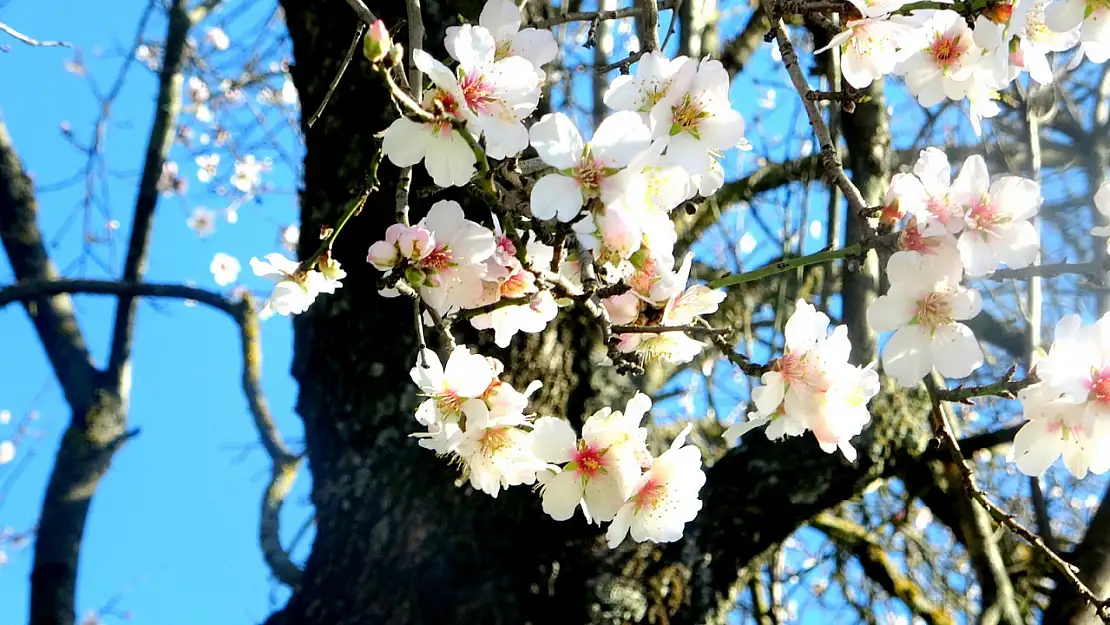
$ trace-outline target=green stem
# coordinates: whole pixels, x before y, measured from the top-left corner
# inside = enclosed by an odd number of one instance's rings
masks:
[[[382,155],[380,148],[374,153],[364,187],[360,194],[349,202],[339,220],[328,235],[313,254],[301,264],[301,271],[308,271],[313,269],[318,261],[325,252],[330,251],[342,230],[352,217],[358,214],[364,206],[371,193],[378,189],[378,179],[377,174]]]
[[[819,264],[848,257],[862,252],[866,249],[862,244],[858,243],[843,248],[823,251],[801,257],[780,260],[749,272],[726,275],[709,283],[709,288],[726,288],[739,284],[757,281],[770,276],[807,266]]]

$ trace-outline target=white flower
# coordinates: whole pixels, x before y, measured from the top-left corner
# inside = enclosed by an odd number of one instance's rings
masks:
[[[195,162],[198,169],[197,174],[198,181],[205,183],[211,182],[217,172],[220,157],[218,153],[213,153],[208,155],[199,155],[195,158]]]
[[[190,76],[187,82],[187,87],[190,99],[193,103],[202,103],[207,101],[210,96],[210,91],[203,80],[196,76]]]
[[[842,46],[842,74],[849,84],[858,89],[866,88],[874,81],[893,72],[897,64],[904,61],[921,47],[919,29],[907,23],[893,19],[866,19],[848,21],[845,30],[833,37],[827,45],[814,53],[820,53],[837,46]],[[894,0],[875,4],[884,8],[888,5],[902,5],[902,0]]]
[[[519,332],[534,334],[542,332],[558,313],[558,307],[551,292],[545,290],[530,296],[527,304],[504,306],[485,314],[470,318],[472,326],[478,329],[493,329],[495,333],[495,343],[500,347],[508,347],[512,337]]]
[[[235,258],[223,252],[215,254],[210,266],[210,270],[217,285],[222,286],[226,286],[233,283],[237,280],[241,267],[239,261]]]
[[[7,464],[13,460],[16,452],[16,448],[12,441],[8,440],[0,441],[0,465]]]
[[[732,109],[729,99],[729,76],[720,61],[707,58],[697,65],[691,59],[680,68],[666,94],[650,111],[652,138],[665,144],[670,160],[683,168],[692,176],[706,174],[713,168],[714,155],[744,143],[744,123],[740,113]]]
[[[1036,229],[1029,219],[1036,215],[1042,201],[1039,184],[1033,180],[1012,176],[1003,176],[991,185],[984,158],[974,155],[967,158],[951,190],[951,198],[964,207],[964,229],[959,241],[960,254],[969,277],[983,276],[992,272],[1002,263],[1012,268],[1022,268],[1031,264],[1036,258],[1040,245]]]
[[[478,129],[473,114],[466,105],[464,96],[455,75],[441,63],[421,50],[413,50],[412,55],[413,63],[435,83],[436,88],[426,90],[423,105],[429,111],[441,110],[447,118],[427,123],[414,121],[402,116],[393,122],[384,133],[382,148],[383,154],[398,167],[410,167],[422,161],[435,184],[442,187],[465,186],[474,174],[476,162],[475,155],[462,135],[454,129],[452,123],[467,123],[471,132],[476,133]]]
[[[883,370],[903,387],[915,386],[934,366],[945,377],[964,378],[982,364],[983,356],[979,345],[970,329],[959,321],[970,319],[980,312],[983,303],[978,292],[959,286],[960,276],[947,273],[951,264],[934,262],[922,254],[901,250],[892,255],[887,264],[887,272],[890,283],[889,292],[872,303],[867,312],[868,323],[875,332],[895,331],[882,350]]]
[[[1102,63],[1110,59],[1110,8],[1098,0],[1056,0],[1045,7],[1045,24],[1048,29],[1060,33],[1066,33],[1078,27],[1084,53],[1091,62]]]
[[[281,228],[279,232],[279,243],[281,247],[290,252],[295,252],[300,236],[300,229],[298,225],[294,224]]]
[[[536,109],[540,95],[535,66],[525,58],[518,56],[497,57],[498,44],[493,35],[484,27],[465,24],[448,34],[446,46],[454,58],[459,61],[457,84],[465,105],[470,111],[477,126],[486,137],[486,155],[497,160],[516,155],[528,147],[528,133],[522,122]]]
[[[1048,354],[1036,363],[1036,372],[1042,386],[1051,391],[1052,395],[1084,407],[1086,413],[1084,427],[1091,436],[1105,430],[1110,421],[1110,315],[1105,315],[1092,325],[1084,327],[1079,316],[1073,313],[1061,319],[1055,330],[1055,341]],[[1106,462],[1110,463],[1110,456],[1106,456]]]
[[[691,428],[688,424],[667,450],[657,458],[639,480],[627,502],[621,507],[607,531],[607,541],[610,548],[617,548],[629,532],[636,542],[652,541],[662,543],[675,541],[681,538],[683,529],[686,523],[693,520],[703,505],[697,495],[707,479],[701,467],[700,450],[695,446],[683,446]]]
[[[1078,43],[1080,35],[1078,28],[1067,29],[1063,32],[1057,32],[1048,28],[1045,22],[1045,12],[1046,0],[1019,0],[1015,7],[1011,29],[1018,39],[1018,45],[1010,54],[1010,61],[1014,66],[1027,70],[1033,80],[1041,84],[1047,84],[1053,81],[1054,76],[1048,57],[1049,53],[1061,52],[1072,48]]]
[[[434,247],[420,252],[423,256],[412,266],[423,279],[422,284],[415,284],[425,302],[442,315],[461,308],[471,308],[479,301],[483,293],[484,262],[495,252],[495,238],[490,230],[465,218],[461,206],[453,200],[435,202],[427,215],[417,226],[431,233]],[[399,240],[400,245],[406,240]]]
[[[557,169],[559,173],[547,174],[536,182],[530,194],[531,214],[538,219],[556,219],[567,223],[577,217],[587,199],[601,197],[608,192],[612,177],[622,168],[628,165],[636,155],[646,149],[650,142],[650,132],[639,116],[631,112],[619,112],[604,119],[595,132],[592,141],[587,144],[571,120],[562,113],[547,114],[531,127],[529,133],[531,144],[545,163]]]
[[[543,66],[555,59],[558,53],[558,45],[551,30],[530,28],[520,29],[522,18],[520,10],[511,0],[487,0],[479,17],[479,25],[491,33],[496,42],[495,59],[500,60],[510,56],[522,57],[534,66],[539,83],[546,79]],[[452,27],[446,29],[445,47],[452,57],[458,59],[456,48],[460,27]]]
[[[933,107],[946,98],[957,100],[963,99],[967,95],[968,83],[975,65],[982,55],[982,50],[974,43],[973,33],[962,16],[954,11],[940,10],[935,13],[923,27],[925,38],[924,47],[898,66],[896,72],[905,75],[906,85],[922,106]]]
[[[693,285],[684,290],[692,265],[693,254],[689,253],[675,276],[665,282],[670,288],[658,326],[689,326],[695,318],[715,312],[726,294],[722,291],[711,289],[703,285]],[[620,334],[617,349],[625,353],[639,350],[648,360],[660,360],[674,364],[689,362],[705,347],[704,343],[693,339],[680,330],[656,333]]]
[[[766,436],[771,439],[803,435],[808,429],[813,432],[823,450],[830,453],[839,449],[852,462],[857,457],[849,439],[859,434],[870,419],[866,404],[879,390],[877,374],[869,368],[854,367],[847,362],[852,347],[848,339],[846,326],[839,326],[828,335],[829,317],[801,298],[784,329],[786,345],[783,356],[775,361],[771,370],[761,376],[762,385],[752,390],[752,399],[756,409],[749,417],[749,421],[733,425],[723,434],[732,444],[747,431],[767,423]]]
[[[204,238],[213,234],[215,230],[216,216],[216,212],[208,208],[198,207],[193,210],[187,220],[187,224],[190,229],[194,230],[199,237]]]
[[[864,17],[869,18],[876,18],[891,13],[900,9],[906,4],[906,0],[850,0],[853,5],[857,8]]]
[[[639,426],[642,418],[651,405],[650,398],[638,392],[630,402],[624,414],[605,408],[588,418],[582,427],[582,437],[579,441],[567,421],[551,417],[542,417],[535,422],[532,441],[536,456],[545,462],[564,465],[558,473],[546,479],[542,490],[544,512],[556,520],[568,520],[580,503],[588,520],[599,523],[612,520],[628,498],[641,475],[641,458],[647,453],[646,442],[647,430]]]
[[[256,161],[253,155],[248,154],[243,159],[235,161],[233,174],[231,178],[231,184],[242,193],[248,194],[252,194],[260,184],[261,180],[261,173],[269,167],[268,163]]]
[[[426,426],[448,421],[457,421],[461,413],[461,406],[466,400],[480,398],[496,378],[487,358],[474,354],[464,346],[458,346],[452,351],[444,368],[435,352],[427,349],[422,350],[417,359],[417,363],[410,372],[410,376],[419,388],[421,395],[428,398],[420,404],[416,413],[416,420]]]
[[[221,29],[216,27],[206,29],[206,37],[213,45],[215,49],[222,51],[228,49],[230,42],[228,35]]]
[[[1024,415],[1029,420],[1014,436],[1011,458],[1024,475],[1039,476],[1063,455],[1065,466],[1072,475],[1081,480],[1090,471],[1096,444],[1084,428],[1084,412],[1082,406],[1051,395],[1048,389],[1039,385],[1018,392]]]
[[[273,292],[262,308],[259,317],[265,319],[275,313],[284,315],[304,313],[320,293],[334,293],[335,289],[342,286],[338,279],[329,279],[317,270],[300,271],[300,264],[277,253],[267,254],[265,262],[253,257],[249,263],[256,275],[276,282]]]
[[[461,410],[466,419],[466,431],[456,432],[448,446],[454,450],[464,464],[464,471],[473,487],[494,497],[503,489],[513,485],[535,483],[537,471],[544,469],[547,465],[537,458],[532,450],[531,435],[519,426],[527,424],[527,418],[519,414],[496,416],[491,414],[486,404],[478,399],[471,399],[462,403]]]
[[[603,102],[611,109],[622,111],[634,111],[642,114],[646,124],[648,116],[654,105],[665,98],[680,69],[691,60],[683,55],[670,60],[662,51],[657,50],[644,55],[637,61],[635,73],[615,77],[603,95]]]

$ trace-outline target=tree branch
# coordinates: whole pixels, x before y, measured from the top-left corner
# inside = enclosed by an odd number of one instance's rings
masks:
[[[947,615],[944,609],[930,601],[912,579],[902,574],[898,567],[885,552],[884,548],[873,540],[868,534],[865,528],[824,511],[811,521],[811,525],[825,533],[834,543],[855,556],[865,574],[891,596],[900,599],[912,613],[930,625],[954,625],[955,621]]]
[[[72,45],[62,41],[38,40],[30,37],[14,29],[0,21],[0,30],[19,41],[27,45],[37,47],[63,47],[68,48]]]
[[[132,223],[131,234],[122,277],[123,282],[139,282],[145,273],[153,224],[153,219],[159,196],[158,184],[166,159],[175,137],[176,120],[180,111],[183,80],[182,72],[187,35],[192,23],[188,13],[186,0],[174,0],[169,12],[166,40],[160,74],[159,88],[153,126],[148,145]],[[135,299],[125,296],[118,300],[106,375],[124,397],[130,384],[130,355],[137,304]]]
[[[36,221],[37,207],[32,184],[14,150],[6,126],[0,121],[0,239],[18,281],[48,281],[58,279],[58,271],[48,256]],[[92,390],[96,385],[96,371],[74,314],[71,299],[62,293],[22,301],[70,406],[78,411],[93,402]]]

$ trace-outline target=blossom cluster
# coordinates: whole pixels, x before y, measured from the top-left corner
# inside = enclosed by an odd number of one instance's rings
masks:
[[[640,425],[652,402],[647,396],[637,392],[622,412],[604,408],[585,419],[580,437],[564,419],[525,413],[530,395],[541,385],[535,381],[523,393],[498,378],[504,367],[498,360],[472,353],[467,347],[455,347],[444,366],[434,351],[423,350],[410,374],[425,398],[414,415],[426,431],[415,434],[421,446],[457,463],[473,488],[496,498],[502,489],[518,485],[539,485],[543,511],[556,520],[569,520],[579,507],[588,523],[608,523],[607,540],[610,547],[617,547],[630,532],[634,541],[670,542],[679,539],[685,524],[693,519],[702,506],[698,494],[705,481],[699,448],[685,444],[689,426],[674,441],[668,450],[654,458],[647,447],[647,430]]]
[[[1029,475],[1040,475],[1062,455],[1066,469],[1077,478],[1084,478],[1088,472],[1101,474],[1110,469],[1110,313],[1090,325],[1083,325],[1080,315],[1072,314],[1061,319],[1055,327],[1054,342],[1047,354],[1037,360],[1034,368],[1038,382],[1018,393],[1027,422],[1015,435],[1012,452],[1013,460],[1020,471]]]
[[[798,300],[795,310],[784,327],[785,343],[784,355],[773,362],[769,371],[761,376],[762,385],[752,390],[752,401],[756,409],[749,414],[748,421],[731,426],[724,435],[732,444],[751,429],[766,425],[765,434],[771,440],[812,432],[823,450],[829,453],[840,450],[849,461],[855,461],[856,453],[850,442],[871,419],[866,405],[879,391],[878,374],[870,367],[856,367],[848,362],[851,346],[845,325],[838,326],[829,334],[829,317],[804,300]]]
[[[1105,3],[1086,0],[1007,0],[986,3],[976,14],[966,14],[971,4],[933,10],[908,10],[909,0],[850,0],[859,13],[821,52],[840,45],[843,52],[842,71],[845,80],[855,88],[863,88],[891,73],[904,77],[906,85],[922,106],[932,107],[947,99],[969,101],[970,120],[978,134],[981,120],[999,114],[998,93],[1026,71],[1032,80],[1043,85],[1053,81],[1054,74],[1048,54],[1080,47],[1076,59],[1102,63],[1110,57],[1110,8]]]
[[[967,158],[954,182],[947,156],[936,147],[923,150],[911,173],[896,173],[890,184],[882,219],[891,226],[905,219],[899,250],[889,258],[886,268],[890,288],[867,309],[868,323],[876,332],[894,332],[882,350],[883,371],[904,387],[918,384],[934,367],[944,378],[965,378],[983,364],[983,353],[972,331],[963,322],[975,317],[982,309],[981,294],[960,284],[964,277],[975,278],[991,274],[1003,265],[1016,269],[1027,267],[1036,259],[1040,245],[1038,233],[1031,219],[1035,217],[1043,200],[1038,182],[1008,174],[991,180],[984,159],[976,154]]]

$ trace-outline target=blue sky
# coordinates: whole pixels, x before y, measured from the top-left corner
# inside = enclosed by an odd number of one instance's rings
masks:
[[[133,611],[136,621],[162,624],[259,622],[270,612],[273,588],[257,545],[257,511],[268,474],[268,460],[259,448],[239,385],[238,331],[223,314],[173,301],[142,305],[135,344],[130,424],[142,433],[122,449],[96,495],[87,528],[77,598],[78,611],[97,610],[122,592],[117,609]],[[68,120],[78,140],[86,142],[98,110],[85,79],[65,71],[73,51],[56,48],[30,48],[0,35],[11,51],[0,53],[0,110],[27,169],[40,185],[62,181],[81,171],[86,160],[62,135],[59,125]],[[10,425],[0,425],[0,439],[15,435],[15,426],[31,410],[39,414],[13,462],[0,468],[0,525],[21,533],[34,525],[58,438],[70,416],[23,309],[12,305],[0,312],[0,409],[13,412]],[[220,221],[213,236],[201,241],[186,225],[186,214],[198,203],[220,208],[218,197],[207,196],[187,169],[195,189],[186,202],[163,197],[155,222],[149,280],[195,280],[198,285],[216,289],[207,268],[215,251],[236,255],[245,267],[248,257],[276,251],[277,225],[296,219],[293,195],[276,193],[244,209],[239,225]],[[56,0],[47,7],[30,0],[11,0],[0,5],[0,20],[35,38],[66,40],[80,49],[101,91],[113,80],[123,50],[129,49],[144,2],[120,3],[108,12],[103,4]],[[152,114],[155,78],[137,65],[118,100],[107,135],[108,173],[107,217],[94,207],[89,218],[95,232],[110,218],[124,222],[113,257],[103,245],[96,252],[118,271]],[[300,424],[292,410],[296,387],[288,372],[291,355],[291,326],[287,319],[273,319],[264,324],[264,389],[287,440],[298,441]],[[63,269],[79,257],[84,189],[83,183],[39,196],[40,220],[46,239],[51,242],[71,217],[78,219],[51,251]],[[0,623],[26,622],[30,550],[8,551],[9,564],[0,568]],[[78,297],[79,321],[98,365],[104,361],[114,303],[107,298]],[[300,477],[284,525],[288,541],[311,512],[304,504],[310,480]],[[6,257],[0,260],[0,283],[12,280]],[[156,18],[147,33],[160,38],[165,25]],[[90,263],[84,275],[105,278],[104,270]]]

